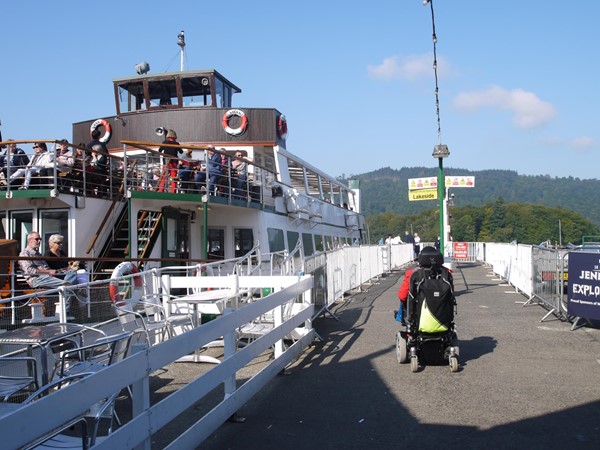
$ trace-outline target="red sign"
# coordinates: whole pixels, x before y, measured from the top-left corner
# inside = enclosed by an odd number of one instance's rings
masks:
[[[454,242],[453,253],[454,260],[455,259],[468,259],[469,255],[468,248],[468,243],[464,242]]]

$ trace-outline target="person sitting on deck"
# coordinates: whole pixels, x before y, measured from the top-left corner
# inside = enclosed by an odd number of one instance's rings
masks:
[[[248,169],[248,164],[244,154],[242,151],[238,150],[235,154],[236,159],[232,160],[232,167],[233,171],[232,176],[235,177],[232,181],[232,186],[234,189],[234,193],[236,197],[242,199],[246,198],[247,189]]]
[[[74,159],[73,154],[71,150],[69,150],[68,143],[67,139],[62,139],[59,143],[55,158],[56,160],[56,168],[59,173],[63,173],[70,174],[74,164]],[[53,173],[53,166],[43,168],[45,169],[41,169],[40,176],[45,177],[51,177]]]
[[[47,258],[46,261],[50,269],[59,270],[66,270],[69,266],[67,259],[67,254],[63,250],[63,245],[64,237],[59,234],[54,234],[49,237],[48,242],[48,247],[45,251],[43,256]]]
[[[92,153],[90,162],[86,169],[88,179],[87,183],[88,187],[87,195],[99,195],[100,191],[100,187],[104,185],[104,181],[108,175],[108,159],[106,154],[102,152],[103,150],[101,145],[96,144],[92,148]]]
[[[26,166],[29,162],[29,158],[22,149],[18,148],[16,144],[13,142],[13,139],[8,139],[9,144],[7,151],[0,158],[1,173],[0,180],[0,185],[6,185],[6,180],[17,170]]]
[[[25,280],[29,286],[35,289],[43,288],[44,289],[52,289],[67,285],[75,284],[77,279],[77,274],[74,270],[61,271],[51,268],[46,261],[42,259],[42,256],[39,250],[41,239],[38,232],[34,231],[27,234],[27,247],[20,252],[19,256],[32,258],[39,257],[39,259],[35,259],[19,260],[19,266],[25,276]],[[67,291],[65,302],[66,309],[68,312],[71,305],[71,299],[74,294],[72,291]],[[63,279],[57,277],[58,273],[65,278]]]
[[[208,153],[207,171],[200,171],[196,174],[195,178],[196,184],[202,184],[206,182],[207,173],[208,171],[208,187],[207,185],[208,192],[212,192],[218,181],[221,178],[223,171],[221,154],[214,151],[214,146],[207,147]]]
[[[178,176],[181,183],[181,189],[186,193],[195,192],[194,185],[190,180],[194,174],[194,171],[199,169],[200,165],[198,161],[192,159],[192,149],[186,149],[182,157],[179,162],[179,166]]]
[[[82,188],[83,185],[85,168],[88,166],[91,160],[91,156],[87,150],[85,150],[85,144],[80,142],[79,147],[75,148],[73,158],[74,162],[72,168],[72,175],[73,187],[78,190]]]
[[[406,305],[411,289],[411,278],[414,272],[418,270],[421,267],[429,267],[434,259],[435,258],[440,258],[443,262],[443,257],[439,251],[433,247],[427,245],[422,252],[422,258],[418,260],[418,266],[406,270],[404,279],[398,291],[398,297],[400,301],[400,306],[398,311],[395,311],[395,318],[404,325],[406,322],[406,314],[407,310]],[[449,281],[453,291],[454,289],[453,277],[450,270],[442,265],[441,264],[438,268]],[[425,263],[429,261],[429,266]]]
[[[28,189],[33,175],[40,175],[43,169],[53,166],[53,154],[48,153],[46,144],[42,142],[38,144],[34,144],[33,148],[35,153],[25,168],[19,169],[12,174],[9,179],[9,182],[13,182],[16,179],[24,176],[24,183],[19,189],[23,190]]]

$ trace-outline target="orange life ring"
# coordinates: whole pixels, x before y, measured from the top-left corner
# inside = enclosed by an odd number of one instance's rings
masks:
[[[287,136],[288,130],[287,121],[286,117],[282,114],[281,114],[278,119],[277,124],[277,133],[280,138],[285,140]]]
[[[94,131],[100,126],[103,126],[105,131],[104,135],[98,140],[103,143],[107,143],[110,140],[112,132],[110,124],[105,120],[103,119],[97,119],[97,120],[93,122],[90,128],[90,137]]]
[[[130,262],[122,262],[116,266],[111,275],[111,281],[109,285],[109,293],[110,297],[113,302],[123,300],[123,296],[119,289],[119,280],[124,276],[139,273],[139,271],[136,265]],[[134,276],[131,278],[133,281],[133,288],[128,299],[136,301],[142,297],[143,291],[142,276]]]
[[[225,131],[229,134],[233,136],[241,135],[245,132],[248,125],[248,119],[246,114],[242,110],[236,109],[231,109],[224,114],[222,118],[222,125]],[[238,128],[231,128],[229,125],[229,119],[234,116],[241,118],[241,122]]]

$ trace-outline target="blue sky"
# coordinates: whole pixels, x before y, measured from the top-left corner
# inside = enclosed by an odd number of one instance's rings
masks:
[[[284,2],[271,0],[215,2],[181,0],[177,2],[137,1],[86,2],[73,0],[55,1],[3,2],[0,47],[0,117],[4,139],[71,139],[71,123],[115,114],[111,79],[133,74],[136,62],[149,61],[152,73],[179,70],[177,33],[186,30],[186,69],[215,68],[243,90],[233,101],[240,107],[275,107],[288,117],[287,149],[333,175],[358,174],[386,167],[438,166],[431,154],[438,141],[435,108],[431,13],[421,0],[384,0],[371,2],[321,1]],[[444,166],[471,170],[512,169],[521,174],[599,178],[600,146],[598,119],[598,51],[595,32],[600,11],[600,2],[589,0],[570,2],[555,0],[504,1],[434,0],[438,56],[442,141],[452,152]]]

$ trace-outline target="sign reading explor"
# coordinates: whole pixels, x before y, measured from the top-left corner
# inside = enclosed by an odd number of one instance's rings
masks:
[[[570,252],[568,264],[569,283],[568,288],[568,314],[578,317],[593,319],[600,319],[600,254],[596,253]]]

